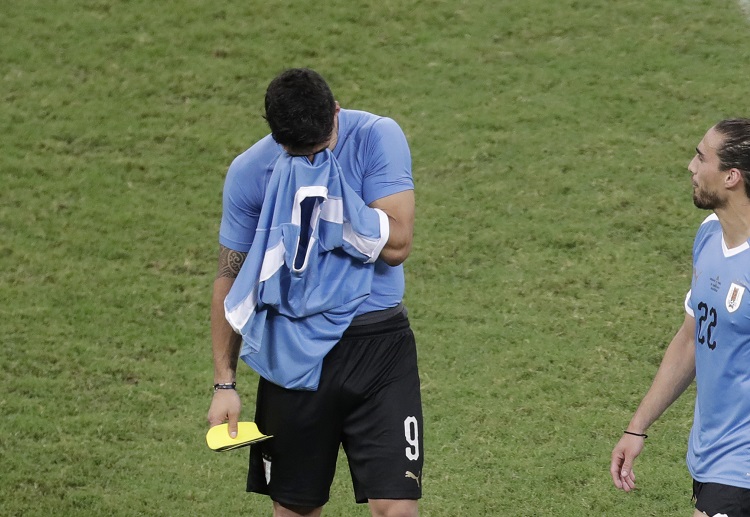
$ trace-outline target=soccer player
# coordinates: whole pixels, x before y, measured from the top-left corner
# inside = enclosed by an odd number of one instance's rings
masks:
[[[710,128],[696,148],[696,153],[689,165],[692,176],[693,200],[696,207],[713,211],[699,227],[693,246],[693,272],[691,286],[685,301],[686,316],[682,325],[669,344],[653,382],[612,453],[610,473],[616,487],[628,492],[635,488],[634,461],[643,449],[647,428],[681,395],[695,378],[697,391],[693,424],[688,443],[687,464],[693,479],[694,517],[724,515],[731,517],[750,516],[750,292],[750,119],[723,120]]]
[[[403,263],[411,251],[415,206],[409,146],[400,127],[390,118],[341,108],[322,76],[309,69],[289,69],[277,76],[268,86],[265,98],[265,117],[272,132],[237,157],[229,168],[224,186],[218,274],[214,284],[211,317],[215,390],[207,417],[212,427],[228,420],[230,433],[235,433],[242,403],[234,387],[242,339],[227,323],[223,304],[251,247],[271,172],[282,155],[304,157],[312,163],[330,149],[348,184],[366,204],[387,214],[388,238],[375,263],[370,294],[358,308],[352,322],[324,359],[317,390],[287,389],[260,377],[257,395],[255,421],[261,431],[274,437],[251,447],[247,491],[270,495],[275,516],[319,516],[328,500],[339,448],[342,444],[348,460],[357,503],[368,503],[373,516],[417,516],[421,487],[423,456],[423,423],[415,341],[402,302],[404,290]]]

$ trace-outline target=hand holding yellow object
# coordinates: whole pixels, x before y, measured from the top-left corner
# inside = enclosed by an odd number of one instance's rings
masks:
[[[228,424],[224,423],[210,428],[206,435],[206,441],[209,448],[217,452],[227,451],[246,446],[271,438],[272,436],[262,434],[254,422],[238,422],[238,431],[237,435],[234,439],[229,435]]]

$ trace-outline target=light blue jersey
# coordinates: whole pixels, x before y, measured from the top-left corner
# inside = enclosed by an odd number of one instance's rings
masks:
[[[690,434],[687,463],[692,476],[699,482],[711,482],[746,488],[750,488],[750,293],[750,245],[747,241],[737,248],[728,249],[724,241],[720,223],[716,215],[710,215],[702,224],[697,233],[693,249],[693,280],[686,301],[686,311],[696,318],[695,341],[697,394],[693,426]]]
[[[338,116],[338,139],[333,154],[340,165],[348,185],[368,204],[384,197],[414,188],[411,170],[411,156],[405,136],[394,120],[365,112],[341,109]],[[253,241],[267,185],[277,160],[282,153],[281,147],[268,135],[236,158],[229,168],[225,182],[223,196],[223,211],[219,239],[220,244],[237,251],[248,252]],[[374,274],[370,296],[357,308],[357,314],[386,309],[397,305],[402,301],[404,290],[403,266],[390,267],[380,259],[374,263]]]
[[[358,307],[369,295],[374,274],[374,264],[389,236],[388,216],[380,210],[366,207],[360,197],[349,188],[332,153],[326,150],[315,155],[313,164],[305,157],[291,157],[285,154],[278,159],[267,188],[268,195],[261,212],[254,242],[241,269],[224,302],[226,320],[244,338],[240,357],[266,380],[289,389],[317,390],[324,358],[350,325]]]

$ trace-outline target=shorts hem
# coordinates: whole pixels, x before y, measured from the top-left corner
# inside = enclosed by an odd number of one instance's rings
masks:
[[[386,494],[380,494],[376,493],[367,495],[362,498],[357,498],[355,503],[362,504],[367,503],[371,499],[400,500],[412,500],[417,501],[421,499],[422,497],[421,493],[417,494],[410,492],[389,492]]]
[[[328,501],[330,499],[318,500],[316,501],[299,499],[298,497],[281,494],[271,494],[267,488],[252,488],[248,487],[246,492],[267,496],[274,502],[284,505],[305,507],[316,508],[324,506]]]

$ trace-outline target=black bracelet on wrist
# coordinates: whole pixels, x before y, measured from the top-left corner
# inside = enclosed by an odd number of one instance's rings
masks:
[[[236,388],[236,382],[233,382],[229,383],[218,383],[214,384],[214,393],[219,390],[230,390],[228,389],[235,390]]]
[[[626,430],[625,432],[624,430],[624,434],[628,434],[630,435],[637,436],[641,437],[645,439],[649,437],[648,436],[647,434],[642,434],[638,433],[630,432]]]

